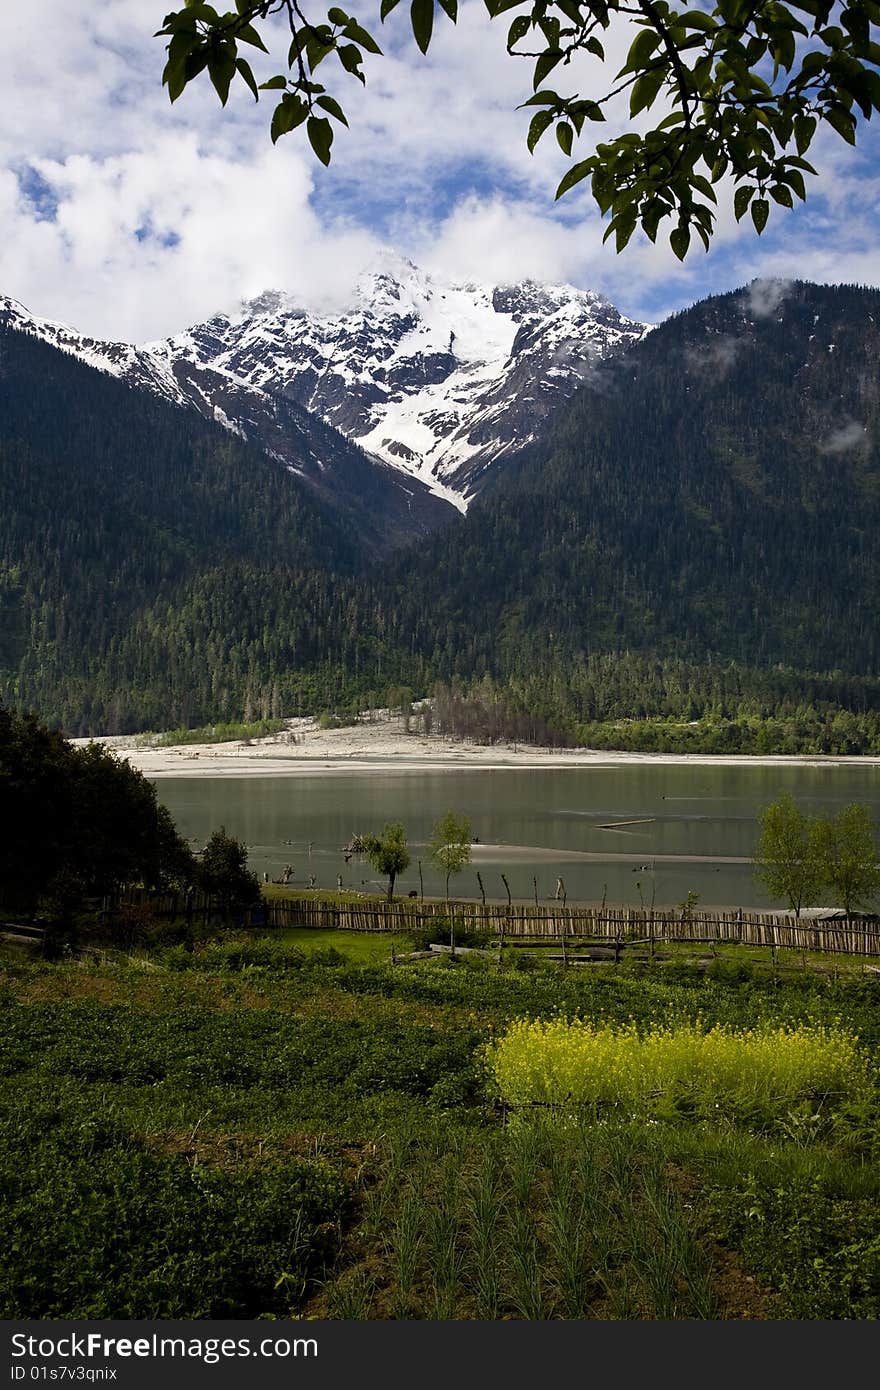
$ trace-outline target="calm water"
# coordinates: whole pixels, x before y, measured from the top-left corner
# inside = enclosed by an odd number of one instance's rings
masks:
[[[379,831],[391,819],[404,822],[412,855],[412,866],[398,883],[399,893],[419,886],[417,861],[421,858],[425,894],[442,895],[443,881],[429,866],[425,847],[434,821],[449,809],[470,817],[476,840],[473,863],[452,884],[457,897],[479,897],[476,869],[480,871],[488,898],[505,898],[501,873],[506,874],[514,898],[533,898],[536,875],[539,899],[552,899],[560,876],[570,901],[614,901],[674,905],[693,888],[704,904],[760,906],[770,902],[754,884],[748,862],[755,848],[758,810],[786,789],[809,811],[833,813],[852,800],[867,803],[880,821],[880,768],[871,766],[765,767],[639,765],[538,770],[502,769],[398,770],[361,772],[320,769],[283,778],[157,778],[157,789],[183,834],[202,842],[219,825],[249,845],[251,868],[275,879],[289,863],[301,888],[313,874],[317,887],[336,888],[338,874],[346,888],[376,888],[380,883],[365,860],[345,863],[340,848],[357,832]],[[610,827],[620,821],[644,822]]]

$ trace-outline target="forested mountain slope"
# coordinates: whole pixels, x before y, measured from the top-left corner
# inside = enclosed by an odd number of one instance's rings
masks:
[[[791,285],[775,304],[748,292],[713,298],[665,322],[622,359],[601,364],[561,417],[546,443],[499,470],[494,485],[457,529],[445,532],[397,570],[402,593],[412,595],[409,619],[441,664],[462,660],[462,644],[455,624],[466,626],[469,663],[516,673],[553,659],[563,665],[578,653],[625,649],[698,660],[729,659],[764,668],[780,662],[811,670],[876,671],[880,647],[880,291]],[[428,590],[435,596],[426,619]]]
[[[557,420],[549,440],[495,469],[496,480],[462,517],[409,550],[367,569],[353,527],[319,507],[282,466],[254,465],[247,446],[68,361],[61,372],[45,344],[0,345],[5,589],[2,698],[62,722],[68,732],[128,730],[384,702],[391,684],[425,693],[434,681],[492,681],[507,701],[561,727],[612,717],[747,709],[758,716],[802,706],[860,712],[879,708],[880,492],[880,291],[791,284],[710,299],[664,323],[621,359],[601,364]],[[847,748],[844,732],[830,751]]]
[[[73,728],[126,723],[136,675],[161,719],[176,664],[188,661],[183,650],[164,663],[147,651],[142,673],[118,667],[117,656],[144,610],[160,601],[174,609],[184,591],[209,570],[259,565],[284,578],[292,599],[314,569],[353,573],[363,568],[372,541],[368,522],[358,526],[321,504],[295,474],[219,428],[104,375],[27,335],[0,329],[0,696],[20,706],[31,706]],[[234,604],[227,610],[222,637],[226,662],[234,648],[246,667],[247,640]],[[207,668],[208,683],[224,680],[222,660]],[[201,651],[196,660],[204,671],[210,654]]]

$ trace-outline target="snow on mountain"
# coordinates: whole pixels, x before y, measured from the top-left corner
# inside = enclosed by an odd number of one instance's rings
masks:
[[[111,373],[201,412],[283,458],[288,414],[306,411],[338,429],[376,460],[426,485],[432,493],[464,511],[493,461],[534,441],[598,360],[642,338],[650,327],[625,318],[601,295],[566,285],[449,283],[426,274],[401,257],[389,255],[361,279],[349,309],[324,315],[305,310],[280,291],[271,291],[170,339],[141,346],[97,342],[56,323],[34,319],[12,301],[0,299],[0,317],[24,316],[22,326]]]
[[[354,439],[366,452],[416,477],[462,510],[479,489],[482,472],[496,459],[535,440],[551,414],[585,378],[596,360],[642,337],[648,328],[625,318],[601,295],[567,286],[547,286],[528,281],[511,287],[448,283],[428,275],[401,258],[388,258],[361,280],[350,309],[330,316],[308,312],[280,292],[269,291],[231,315],[217,315],[204,325],[145,349],[173,370],[179,363],[228,375],[251,388],[292,399]]]
[[[0,323],[31,334],[109,374],[126,380],[132,385],[144,387],[177,405],[187,406],[191,403],[186,393],[177,382],[167,363],[157,359],[148,351],[124,342],[107,342],[86,336],[64,323],[35,316],[16,300],[0,295]]]

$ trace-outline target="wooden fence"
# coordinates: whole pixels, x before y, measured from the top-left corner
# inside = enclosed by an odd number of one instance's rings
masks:
[[[796,920],[775,913],[750,911],[712,912],[605,907],[480,903],[467,901],[450,904],[457,928],[487,932],[493,938],[513,942],[557,943],[563,940],[573,945],[579,941],[729,943],[763,947],[880,957],[880,918],[844,917]],[[240,924],[250,927],[296,927],[404,934],[430,926],[439,919],[449,922],[443,901],[366,902],[345,904],[317,897],[310,899],[273,899],[243,916]],[[154,915],[203,921],[221,916],[218,905],[202,895],[151,895],[135,889],[125,895],[125,901],[146,904]]]

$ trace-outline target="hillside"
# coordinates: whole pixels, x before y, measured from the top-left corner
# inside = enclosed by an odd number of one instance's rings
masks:
[[[426,626],[418,575],[428,573],[436,601],[428,641],[452,646],[442,634],[450,621],[466,624],[469,670],[486,665],[508,674],[617,648],[696,661],[732,660],[765,669],[777,664],[866,675],[876,671],[880,649],[880,555],[876,542],[880,512],[880,291],[797,285],[770,312],[754,312],[745,292],[707,300],[663,324],[624,357],[601,364],[562,415],[545,443],[504,466],[460,527],[444,533],[396,571],[401,593],[413,595],[409,622]]]
[[[135,683],[143,695],[137,719],[154,707],[157,718],[165,718],[161,703],[172,695],[195,709],[199,692],[183,690],[174,674],[185,653],[157,661],[156,638],[175,650],[173,623],[167,619],[144,654],[145,668],[137,677],[119,658],[119,649],[139,618],[157,603],[178,607],[182,596],[218,568],[230,577],[240,566],[264,572],[266,586],[283,582],[292,597],[308,588],[315,570],[353,574],[365,567],[370,533],[323,505],[285,465],[270,461],[222,429],[124,385],[28,335],[0,328],[0,600],[3,616],[0,650],[0,696],[15,704],[35,707],[53,720],[85,729],[127,725]],[[224,624],[222,660],[200,650],[197,662],[214,700],[222,702],[224,667],[248,669],[246,649],[237,642],[242,611],[231,605]]]
[[[687,719],[841,710],[859,715],[879,709],[877,612],[880,607],[879,291],[799,285],[714,297],[669,320],[621,356],[596,364],[545,440],[494,467],[490,484],[463,517],[390,559],[370,564],[370,530],[320,504],[287,469],[230,436],[18,336],[3,377],[6,583],[5,697],[63,722],[70,733],[155,727],[382,704],[393,685],[424,693],[436,682],[484,683],[483,697],[534,716],[518,737],[543,739],[548,722],[571,738],[592,721],[658,714]],[[861,751],[843,730],[826,751]]]

